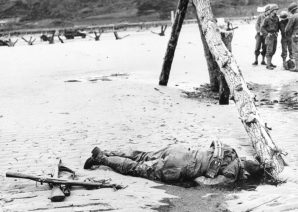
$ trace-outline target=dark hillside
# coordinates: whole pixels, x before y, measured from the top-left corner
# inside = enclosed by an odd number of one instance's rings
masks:
[[[169,20],[171,10],[175,10],[178,0],[0,0],[0,20],[2,19],[17,18],[21,22],[8,25],[12,28],[21,27],[46,27],[58,25],[87,24],[106,24],[124,22],[131,22],[165,20]],[[256,7],[269,3],[269,0],[211,0],[214,12],[216,16],[249,16],[257,14]],[[293,1],[291,0],[272,0],[270,3],[274,2],[279,3],[283,7]],[[195,18],[192,15],[192,9],[188,14],[188,18]]]

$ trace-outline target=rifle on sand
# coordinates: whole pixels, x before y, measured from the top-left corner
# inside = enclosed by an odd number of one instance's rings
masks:
[[[6,175],[6,177],[15,178],[19,178],[32,180],[38,182],[42,183],[40,184],[46,183],[56,185],[76,186],[79,186],[84,187],[88,189],[110,188],[115,188],[113,189],[119,190],[125,188],[124,186],[116,184],[112,184],[99,182],[89,182],[73,180],[69,180],[58,178],[53,178],[43,177],[32,175],[15,172],[7,172]]]
[[[72,180],[59,178],[59,172],[62,171],[66,171],[72,173],[73,178],[74,178],[75,174],[72,170],[62,165],[62,164],[61,160],[58,165],[58,169],[55,170],[52,176],[54,177],[44,177],[32,175],[16,172],[8,172],[6,173],[6,177],[13,178],[17,178],[33,180],[42,184],[44,183],[48,183],[52,189],[50,200],[54,202],[59,202],[64,200],[65,196],[69,196],[70,194],[70,188],[73,186],[77,186],[84,187],[87,189],[111,188],[115,190],[119,190],[125,188],[124,186],[116,184],[112,184],[108,182],[105,180],[101,180],[97,182]]]

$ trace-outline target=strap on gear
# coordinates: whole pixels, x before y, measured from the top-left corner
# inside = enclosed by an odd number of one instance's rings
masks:
[[[213,178],[217,175],[219,170],[221,166],[222,161],[224,156],[223,146],[221,142],[217,140],[215,141],[213,141],[210,147],[213,147],[214,149],[213,155],[207,169],[206,176],[206,177]]]

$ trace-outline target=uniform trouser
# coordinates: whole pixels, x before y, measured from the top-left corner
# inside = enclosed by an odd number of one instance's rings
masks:
[[[159,158],[163,158],[164,151],[168,148],[164,148],[156,152],[150,152],[134,151],[129,153],[117,152],[106,152],[107,157],[103,158],[103,165],[109,166],[117,172],[126,175],[130,175],[138,177],[141,177],[153,180],[162,180],[162,176],[160,171],[155,168],[157,168],[158,160]]]
[[[290,38],[282,37],[281,41],[282,51],[281,57],[285,60],[287,57],[289,51],[289,58],[292,59],[293,59],[292,43],[292,39]]]
[[[273,35],[268,35],[265,40],[266,46],[266,57],[268,58],[270,57],[271,59],[274,54],[275,54],[277,46],[277,36]]]
[[[298,66],[297,68],[298,64],[298,37],[294,36],[293,35],[292,40],[293,56],[293,57],[295,60],[296,70],[298,70]]]
[[[258,56],[261,54],[263,56],[267,55],[266,54],[266,52],[265,37],[261,35],[259,34],[261,33],[257,33],[255,37],[256,41],[255,51],[255,55]],[[263,51],[260,51],[261,50]]]

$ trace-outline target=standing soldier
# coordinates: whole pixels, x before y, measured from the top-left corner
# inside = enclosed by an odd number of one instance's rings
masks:
[[[255,62],[251,65],[258,65],[258,57],[261,53],[262,57],[262,61],[261,63],[262,65],[266,65],[265,61],[264,61],[266,53],[265,37],[261,32],[261,26],[264,20],[268,14],[268,13],[270,10],[270,5],[267,5],[265,8],[265,12],[259,15],[255,26],[257,33],[255,37],[256,41],[255,52]],[[260,52],[261,48],[263,50]]]
[[[289,52],[289,58],[292,59],[293,59],[292,46],[292,41],[291,37],[287,36],[285,32],[285,30],[289,20],[288,19],[288,14],[286,11],[282,11],[280,14],[280,18],[279,27],[281,34],[282,38],[281,39],[282,52],[281,56],[283,60],[283,65],[285,70],[288,70],[287,59],[286,61],[287,56],[287,52]]]
[[[290,18],[285,30],[287,36],[291,37],[292,39],[292,45],[294,53],[293,55],[295,60],[295,68],[289,70],[298,72],[298,7],[297,3],[293,3],[288,7],[288,11],[293,14],[291,18]]]
[[[277,11],[279,8],[277,4],[271,4],[270,9],[269,16],[265,18],[265,19],[261,27],[261,33],[265,36],[266,52],[267,65],[266,68],[270,70],[272,70],[277,67],[276,66],[272,64],[272,58],[276,51],[277,44],[277,40],[279,28],[279,19],[277,15]]]

